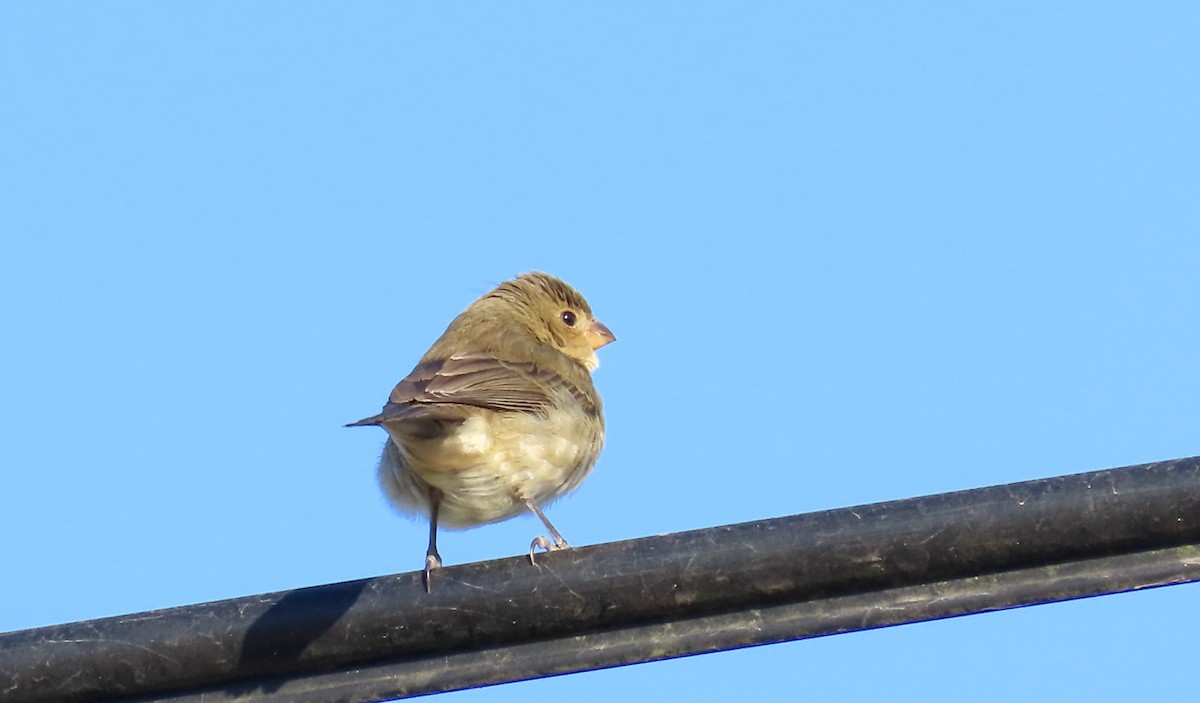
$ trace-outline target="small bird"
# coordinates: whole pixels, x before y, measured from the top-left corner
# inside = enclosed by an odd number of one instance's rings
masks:
[[[551,550],[570,546],[543,513],[543,506],[577,488],[596,463],[604,441],[603,405],[590,376],[599,364],[595,351],[616,339],[611,331],[593,317],[590,306],[576,290],[555,276],[531,271],[499,285],[463,311],[392,392],[381,413],[347,426],[379,425],[389,432],[378,467],[378,479],[388,499],[400,512],[428,517],[430,528],[424,579],[429,592],[432,572],[443,564],[436,547],[437,527],[467,528],[500,521],[530,510],[543,522],[553,541],[539,535],[530,546],[531,562],[536,548]]]

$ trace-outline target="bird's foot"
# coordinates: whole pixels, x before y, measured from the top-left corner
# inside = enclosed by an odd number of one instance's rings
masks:
[[[560,536],[556,536],[556,541],[552,542],[545,535],[540,535],[532,541],[529,552],[530,563],[536,565],[535,558],[535,553],[538,548],[542,549],[548,552],[570,548],[570,545]]]
[[[432,571],[442,567],[442,562],[440,558],[437,554],[427,554],[424,572],[424,583],[427,593],[431,593],[431,581]]]

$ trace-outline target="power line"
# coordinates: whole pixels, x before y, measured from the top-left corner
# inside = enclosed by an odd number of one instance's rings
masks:
[[[447,567],[437,572],[432,594],[426,592],[417,572],[0,634],[0,701],[45,702],[93,701],[119,697],[176,701],[246,700],[311,702],[376,701],[1014,607],[1200,580],[1200,456],[1171,461],[867,505],[540,554],[534,567],[525,556]]]

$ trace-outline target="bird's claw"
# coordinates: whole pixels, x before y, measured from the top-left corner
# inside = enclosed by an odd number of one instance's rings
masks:
[[[424,573],[424,583],[426,592],[431,594],[431,574],[434,569],[440,569],[442,566],[442,562],[439,556],[435,554],[429,554],[426,558]]]
[[[547,552],[565,549],[571,547],[566,541],[560,537],[552,543],[550,539],[543,535],[540,535],[531,542],[529,553],[529,557],[531,564],[536,565],[535,558],[536,549],[541,548]]]

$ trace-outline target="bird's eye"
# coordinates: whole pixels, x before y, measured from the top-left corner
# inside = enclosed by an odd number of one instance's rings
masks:
[[[567,310],[562,312],[560,317],[563,322],[568,326],[574,326],[577,320],[576,315],[571,311]]]

